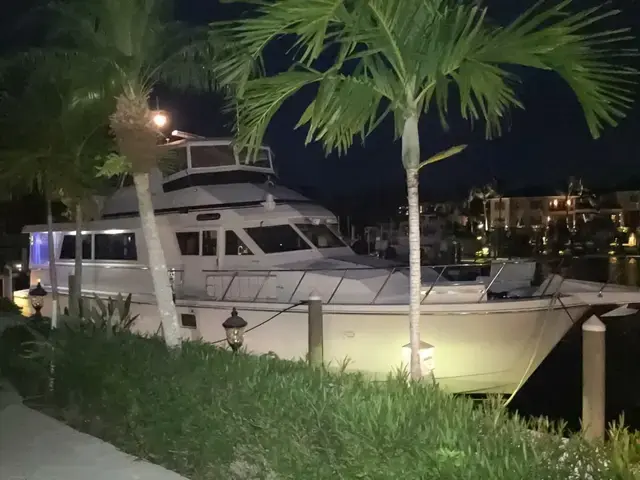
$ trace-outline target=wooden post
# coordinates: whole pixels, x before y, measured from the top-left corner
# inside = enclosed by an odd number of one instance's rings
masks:
[[[3,289],[2,292],[2,296],[6,298],[11,301],[13,301],[13,279],[12,270],[11,266],[7,265],[2,275],[2,285]]]
[[[583,339],[582,361],[583,365],[583,392],[582,427],[584,436],[588,440],[603,441],[605,432],[605,340],[606,328],[604,324],[597,316],[593,315],[582,325]]]
[[[75,274],[68,274],[68,310],[70,315],[74,317],[80,315],[79,308],[79,298],[76,293],[75,288]]]
[[[309,296],[308,305],[308,335],[309,347],[308,354],[310,367],[321,367],[323,364],[323,323],[322,302],[321,297],[314,293]]]

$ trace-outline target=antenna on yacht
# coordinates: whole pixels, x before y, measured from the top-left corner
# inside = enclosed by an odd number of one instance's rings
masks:
[[[276,205],[273,194],[267,193],[265,197],[265,201],[263,203],[262,201],[262,206],[268,211],[272,211],[275,209]]]

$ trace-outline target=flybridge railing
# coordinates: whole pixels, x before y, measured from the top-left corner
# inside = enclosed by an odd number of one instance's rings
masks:
[[[326,304],[370,305],[377,304],[407,304],[409,300],[409,267],[370,267],[309,269],[294,269],[236,270],[204,270],[206,298],[219,301],[294,303],[308,299],[311,292],[321,296]],[[467,284],[476,286],[477,301],[483,301],[484,283],[472,283],[488,270],[487,265],[473,264],[458,264],[423,267],[423,287],[421,293],[423,303],[438,283],[449,286]],[[174,286],[178,299],[184,291],[181,272],[174,271]],[[431,287],[424,288],[425,283]]]
[[[308,269],[220,270],[204,270],[206,298],[218,301],[294,303],[308,299],[311,293],[319,294],[326,304],[367,305],[406,305],[409,301],[409,268],[404,266],[394,267],[363,267]],[[618,275],[609,275],[604,281],[597,278],[591,278],[578,268],[574,273],[567,259],[553,259],[545,263],[538,262],[538,268],[533,272],[534,260],[513,261],[509,260],[481,264],[474,263],[428,266],[422,266],[421,303],[482,302],[487,300],[493,290],[497,292],[507,284],[512,288],[538,285],[553,272],[565,278],[600,281],[602,292],[608,285],[622,283]],[[170,274],[177,299],[186,293],[181,269],[171,269]],[[540,287],[534,295],[550,294],[551,281]],[[203,297],[201,288],[198,296]]]
[[[206,278],[205,288],[208,298],[220,301],[235,301],[293,303],[305,300],[313,293],[318,294],[325,303],[354,304],[375,304],[386,289],[390,291],[389,283],[394,276],[408,286],[408,269],[396,268],[353,267],[353,268],[337,268],[302,270],[287,270],[211,271],[205,272]],[[407,298],[397,298],[397,304],[406,303]],[[398,294],[404,293],[400,289]]]

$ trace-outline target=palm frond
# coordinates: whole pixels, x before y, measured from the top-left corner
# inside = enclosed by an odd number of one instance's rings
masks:
[[[508,69],[509,64],[557,72],[574,91],[583,108],[590,133],[596,138],[605,126],[614,124],[625,115],[631,104],[636,69],[616,63],[636,53],[620,47],[631,38],[627,30],[597,30],[603,21],[619,12],[601,7],[570,13],[571,0],[554,4],[541,0],[506,27],[500,27],[488,20],[488,11],[477,3],[445,0],[283,0],[276,2],[258,2],[257,14],[241,21],[214,25],[221,36],[229,42],[227,54],[216,69],[222,83],[232,89],[243,113],[239,118],[242,139],[262,140],[268,121],[286,98],[310,83],[320,83],[317,97],[307,109],[300,123],[311,127],[306,141],[321,140],[328,150],[344,151],[357,133],[366,137],[386,114],[393,113],[398,136],[407,117],[423,111],[437,110],[444,128],[448,126],[452,88],[457,89],[461,116],[473,122],[484,121],[487,137],[501,135],[505,120],[513,109],[525,108],[515,93],[520,80]],[[292,60],[310,71],[269,76],[256,69],[269,43],[286,36],[295,38]],[[318,56],[331,52],[335,53],[332,67],[316,73]],[[260,106],[245,105],[254,99]]]
[[[46,78],[42,75],[35,75],[20,94],[13,96],[4,96],[0,102],[0,129],[6,134],[0,144],[0,183],[7,189],[25,192],[35,187],[55,191],[62,189],[82,196],[91,189],[94,176],[92,162],[95,154],[111,147],[111,139],[106,127],[107,113],[110,109],[111,99],[107,93],[88,92],[76,86],[75,79],[59,76]]]
[[[387,112],[381,110],[381,105],[384,95],[376,88],[376,84],[366,75],[354,76],[341,75],[330,72],[322,77],[320,81],[317,95],[304,112],[297,126],[308,124],[309,128],[306,141],[321,141],[325,147],[327,154],[335,149],[339,155],[344,154],[352,143],[355,136],[361,135],[362,141],[380,122]]]
[[[506,64],[523,65],[557,72],[573,90],[584,111],[586,122],[593,137],[597,138],[605,126],[616,126],[619,119],[623,118],[633,102],[633,90],[638,72],[636,68],[613,62],[638,54],[634,51],[621,47],[632,38],[627,29],[607,30],[598,31],[593,29],[607,18],[619,14],[619,10],[606,10],[601,6],[574,13],[567,11],[572,0],[566,0],[546,10],[539,8],[545,2],[539,2],[505,29],[497,29],[486,37],[487,41],[473,55],[474,60],[495,65]]]
[[[425,166],[436,163],[456,155],[460,153],[466,149],[468,145],[456,145],[458,146],[451,147],[434,155],[423,161],[419,165],[419,170]]]
[[[151,62],[148,74],[152,82],[161,81],[170,86],[182,89],[193,88],[197,90],[213,90],[217,88],[217,82],[212,70],[212,66],[220,55],[224,44],[206,28],[191,28],[180,22],[173,22],[165,25],[165,44],[169,47],[162,52],[156,62]]]
[[[322,80],[322,74],[309,71],[292,70],[275,76],[256,79],[248,81],[244,87],[243,96],[237,107],[238,123],[238,143],[241,148],[248,148],[251,154],[256,153],[258,148],[261,144],[268,125],[277,111],[285,101],[305,86],[313,84]]]

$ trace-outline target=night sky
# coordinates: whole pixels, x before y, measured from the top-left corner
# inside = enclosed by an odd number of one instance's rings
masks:
[[[640,188],[640,147],[636,138],[640,133],[640,104],[636,106],[618,128],[607,130],[597,142],[591,139],[577,102],[570,89],[552,74],[528,70],[517,72],[523,81],[518,92],[527,109],[512,115],[510,130],[500,139],[486,141],[482,124],[472,131],[466,123],[457,118],[457,111],[452,105],[451,130],[444,134],[437,119],[425,118],[420,126],[423,157],[458,143],[469,143],[469,148],[461,155],[424,169],[421,175],[422,196],[426,199],[460,199],[469,188],[496,179],[510,191],[526,187],[560,185],[570,175],[583,177],[587,185],[600,188],[629,187]],[[361,200],[401,202],[404,182],[399,142],[394,142],[392,125],[384,124],[368,139],[365,147],[354,147],[344,158],[325,157],[320,145],[304,146],[305,131],[293,131],[293,127],[306,104],[299,97],[287,102],[271,124],[266,140],[275,152],[278,171],[283,183],[300,188],[322,199],[353,197]],[[167,92],[161,88],[159,94],[161,107],[172,112],[174,128],[204,135],[229,135],[228,125],[232,119],[223,117],[221,113],[222,100],[215,95]],[[237,6],[222,5],[213,0],[179,0],[177,17],[190,23],[205,23],[232,17],[240,13]],[[635,36],[640,36],[640,1],[617,0],[611,3],[624,11],[610,26],[632,26]],[[486,0],[492,18],[504,21],[519,13],[530,3],[511,0]],[[266,61],[276,68],[284,68],[287,64],[284,47],[272,49]],[[16,43],[21,36],[5,28],[1,33],[5,43]],[[574,8],[595,5],[594,1],[574,0]],[[11,19],[12,12],[5,11],[3,24]],[[15,9],[25,8],[28,2],[21,2]]]

